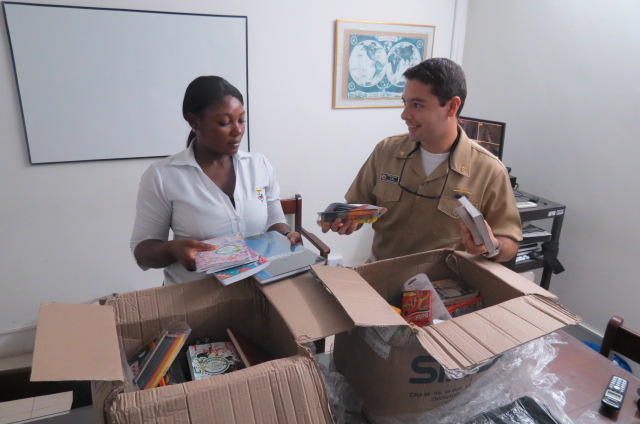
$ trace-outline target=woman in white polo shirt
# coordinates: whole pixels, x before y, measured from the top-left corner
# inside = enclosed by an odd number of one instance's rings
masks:
[[[136,217],[130,246],[141,269],[164,268],[165,285],[200,279],[203,275],[195,272],[195,252],[211,248],[202,240],[238,232],[248,236],[270,231],[279,231],[288,237],[292,244],[300,242],[300,234],[294,232],[286,222],[280,203],[280,191],[273,167],[263,155],[239,150],[246,124],[243,97],[237,89],[220,76],[200,76],[190,83],[186,90],[183,103],[183,116],[192,128],[185,151],[152,164],[142,177],[138,193]],[[170,228],[174,234],[173,240],[168,240]]]

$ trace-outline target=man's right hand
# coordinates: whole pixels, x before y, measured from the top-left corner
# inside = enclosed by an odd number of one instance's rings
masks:
[[[330,230],[338,233],[342,235],[347,235],[351,234],[359,228],[359,224],[352,219],[348,217],[344,222],[339,218],[338,218],[332,222],[322,222],[322,229],[323,233],[327,233]]]

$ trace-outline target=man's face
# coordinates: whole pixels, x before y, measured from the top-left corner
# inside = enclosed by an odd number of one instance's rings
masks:
[[[407,80],[403,93],[404,108],[401,117],[407,125],[409,133],[410,140],[422,143],[424,147],[434,143],[440,142],[443,137],[447,137],[447,132],[450,126],[451,108],[451,100],[447,101],[444,106],[441,106],[437,97],[432,94],[432,89],[431,85],[427,85],[418,80]]]

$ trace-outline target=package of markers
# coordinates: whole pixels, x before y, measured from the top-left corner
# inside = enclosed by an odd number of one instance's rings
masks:
[[[192,329],[184,322],[169,324],[155,341],[151,343],[151,347],[139,368],[139,372],[134,381],[139,389],[149,389],[161,386],[167,372],[185,343]]]
[[[323,212],[319,212],[317,222],[320,226],[326,222],[332,222],[339,218],[343,220],[343,221],[349,218],[360,224],[367,223],[374,223],[386,212],[386,208],[368,204],[331,203]]]

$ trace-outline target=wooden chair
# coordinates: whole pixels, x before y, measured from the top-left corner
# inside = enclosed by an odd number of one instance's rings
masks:
[[[285,215],[294,215],[294,230],[302,235],[303,239],[306,238],[314,247],[318,249],[321,256],[327,259],[331,249],[316,236],[302,227],[302,196],[296,193],[293,198],[285,199],[281,199],[282,208]],[[320,353],[325,351],[325,339],[319,339],[314,342],[316,348],[316,352]]]
[[[281,199],[282,208],[285,215],[294,215],[294,230],[302,235],[302,237],[307,239],[313,246],[319,250],[319,254],[323,257],[327,259],[331,249],[316,236],[302,227],[302,200],[301,195],[297,194],[293,198],[285,199]]]
[[[640,334],[622,326],[624,319],[618,316],[613,316],[609,321],[606,328],[601,347],[600,353],[609,359],[614,351],[625,357],[630,359],[635,362],[640,363]]]

